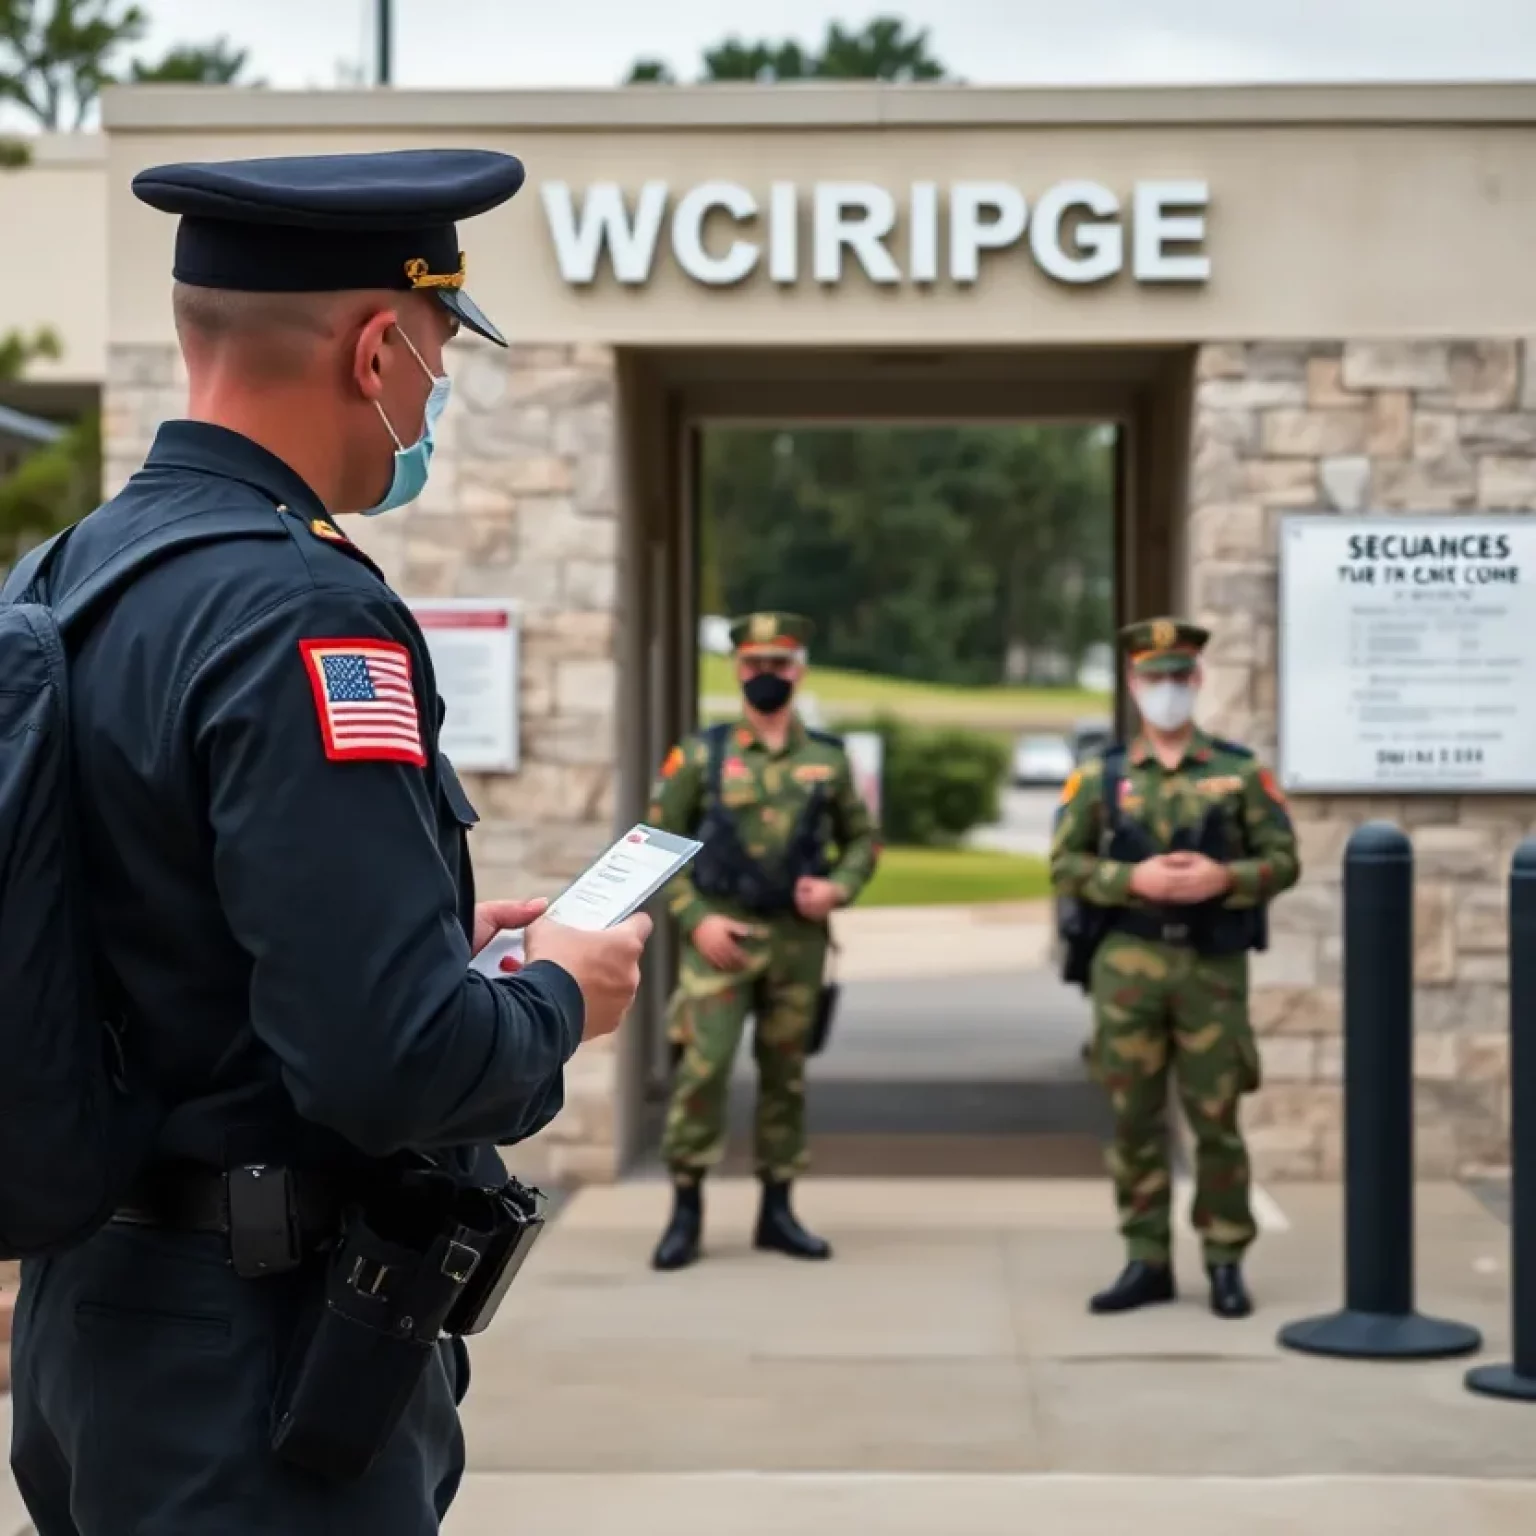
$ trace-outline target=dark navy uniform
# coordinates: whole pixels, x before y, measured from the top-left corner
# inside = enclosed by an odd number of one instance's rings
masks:
[[[117,550],[210,512],[239,527],[241,536],[178,551],[143,574],[90,630],[71,668],[83,841],[105,965],[125,996],[137,1067],[166,1103],[155,1166],[216,1172],[258,1162],[314,1172],[335,1185],[374,1174],[402,1150],[426,1151],[469,1183],[498,1184],[504,1175],[493,1143],[512,1143],[542,1128],[562,1106],[562,1068],[581,1041],[584,1002],[572,976],[546,961],[494,982],[468,970],[475,889],[464,835],[476,816],[437,741],[443,716],[425,643],[409,611],[291,468],[256,444],[222,427],[180,420],[162,427],[145,467],[73,533],[54,590],[66,590]],[[456,1404],[468,1381],[463,1344],[443,1344],[377,1464],[358,1482],[331,1485],[285,1466],[269,1447],[275,1375],[324,1278],[323,1257],[269,1278],[238,1278],[226,1236],[118,1219],[75,1251],[27,1265],[15,1328],[13,1467],[40,1534],[369,1532],[373,1536],[434,1532],[463,1470]]]

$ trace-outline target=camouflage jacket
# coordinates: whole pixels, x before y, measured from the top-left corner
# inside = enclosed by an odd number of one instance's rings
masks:
[[[1196,731],[1176,769],[1165,768],[1140,736],[1126,752],[1118,801],[1119,816],[1146,828],[1155,842],[1166,849],[1176,829],[1195,829],[1211,806],[1218,806],[1229,829],[1231,889],[1224,904],[1235,909],[1264,904],[1296,883],[1300,870],[1296,841],[1283,794],[1270,772],[1245,750]],[[1050,869],[1055,892],[1103,906],[1141,905],[1129,890],[1134,865],[1100,857],[1103,832],[1103,761],[1097,757],[1072,774],[1064,788],[1052,842]]]
[[[837,740],[810,734],[796,715],[781,751],[770,751],[744,719],[734,724],[727,740],[721,774],[721,803],[734,815],[744,847],[755,858],[769,857],[787,842],[815,785],[826,784],[837,839],[836,862],[829,877],[852,902],[872,876],[878,859],[876,831],[866,803],[856,789],[846,752]],[[706,811],[709,745],[701,732],[672,748],[654,785],[649,812],[650,823],[681,835],[694,835]],[[675,879],[665,892],[669,908],[684,933],[691,933],[703,918],[723,906],[699,894],[686,872]]]

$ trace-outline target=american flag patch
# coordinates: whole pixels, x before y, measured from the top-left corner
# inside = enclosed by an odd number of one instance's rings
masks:
[[[312,686],[326,756],[333,761],[383,760],[425,765],[418,707],[413,691],[410,656],[404,645],[378,640],[314,640],[300,641],[300,649]]]

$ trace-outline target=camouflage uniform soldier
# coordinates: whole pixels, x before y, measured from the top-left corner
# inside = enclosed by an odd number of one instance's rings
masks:
[[[754,1049],[759,1077],[755,1148],[763,1194],[755,1245],[811,1260],[830,1257],[830,1246],[798,1224],[788,1201],[792,1178],[805,1167],[804,1076],[807,1040],[819,1006],[831,910],[854,900],[873,873],[877,856],[874,828],[839,739],[807,729],[789,705],[804,668],[810,621],[784,613],[758,613],[732,623],[731,634],[745,710],[714,747],[704,732],[671,750],[655,787],[649,818],[659,827],[706,839],[706,850],[667,894],[684,939],[680,983],[669,1010],[669,1036],[681,1053],[662,1148],[674,1183],[674,1211],[652,1260],[657,1269],[683,1268],[698,1256],[702,1221],[701,1180],[722,1155],[730,1073],[748,1012],[754,1016]],[[756,873],[775,873],[782,887],[780,910],[751,910],[741,895],[747,886],[721,877],[722,859]],[[808,820],[829,826],[837,846],[837,861],[824,875],[786,866],[796,849],[819,841]],[[708,813],[712,756],[719,764],[717,827]]]
[[[1051,873],[1057,893],[1107,909],[1108,930],[1094,955],[1089,978],[1094,1011],[1093,1072],[1111,1097],[1116,1127],[1109,1160],[1129,1263],[1115,1283],[1089,1303],[1094,1312],[1115,1312],[1173,1298],[1166,1104],[1170,1065],[1197,1148],[1193,1224],[1202,1236],[1213,1310],[1222,1317],[1243,1317],[1253,1309],[1239,1265],[1256,1232],[1249,1201],[1250,1165],[1238,1124],[1239,1098],[1260,1086],[1258,1053],[1248,1017],[1247,951],[1258,941],[1261,908],[1298,879],[1297,842],[1276,780],[1243,747],[1208,736],[1191,724],[1207,631],[1181,620],[1162,619],[1130,625],[1121,633],[1129,654],[1128,684],[1141,716],[1141,730],[1113,771],[1118,782],[1106,786],[1104,757],[1088,762],[1065,786],[1052,846]]]

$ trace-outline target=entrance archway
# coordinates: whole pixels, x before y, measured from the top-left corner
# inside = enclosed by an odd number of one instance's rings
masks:
[[[628,508],[621,602],[620,802],[641,813],[655,764],[697,723],[699,463],[701,434],[715,424],[808,425],[1009,423],[1022,420],[1112,424],[1116,429],[1115,620],[1176,607],[1192,394],[1195,351],[1184,347],[1059,349],[626,349],[618,357],[622,494]],[[1063,1138],[1080,1140],[1100,1122],[1100,1096],[1087,1084],[950,1084],[924,1092],[846,1079],[817,1088],[812,1081],[813,1132],[835,1143],[834,1163],[850,1173],[872,1164],[889,1173],[893,1157],[912,1172],[979,1171],[1081,1171],[1081,1146],[1063,1153]],[[645,990],[620,1061],[620,1157],[627,1166],[643,1161],[653,1145],[669,1069],[662,1013],[676,964],[675,938],[659,932]]]

